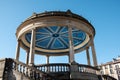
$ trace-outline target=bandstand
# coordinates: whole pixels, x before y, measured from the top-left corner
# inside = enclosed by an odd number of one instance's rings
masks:
[[[95,30],[91,23],[83,17],[79,15],[73,13],[69,10],[65,11],[50,11],[37,14],[35,13],[30,17],[25,20],[25,21],[21,23],[16,32],[17,42],[16,51],[16,55],[15,59],[10,58],[0,59],[0,80],[117,80],[112,77],[108,75],[101,75],[100,73],[100,69],[98,69],[97,61],[94,43]],[[51,56],[55,57],[60,56],[68,56],[68,63],[50,63],[50,60],[49,62]],[[75,54],[81,54],[82,51],[86,51],[86,56],[87,64],[81,64],[77,63],[75,58]],[[35,64],[35,55],[37,54],[42,56],[46,56],[46,64]],[[20,58],[20,54],[23,54],[20,49],[22,48],[26,51],[26,61],[21,63]],[[90,57],[91,58],[93,59],[91,61]]]
[[[16,35],[18,44],[16,48],[16,60],[19,61],[20,52],[20,48],[22,48],[27,51],[26,52],[27,56],[26,57],[26,65],[33,67],[42,72],[56,79],[71,79],[90,80],[98,80],[97,75],[98,68],[97,70],[96,66],[97,68],[97,61],[96,54],[95,50],[94,43],[95,30],[91,23],[90,23],[84,18],[83,17],[73,13],[69,10],[65,12],[63,11],[50,11],[38,14],[35,13],[21,24],[17,29]],[[80,54],[81,51],[85,51],[84,50],[86,51],[87,61],[88,64],[87,65],[83,64],[80,64],[76,63],[74,55],[77,53]],[[59,56],[63,56],[66,55],[68,56],[68,62],[70,63],[63,63],[65,64],[59,63],[50,63],[49,61],[49,57],[54,56],[54,57]],[[42,55],[46,56],[46,64],[35,65],[34,62],[34,56],[35,54]],[[92,56],[93,60],[93,65],[91,64],[89,52],[90,51],[89,48],[91,47]],[[49,77],[48,79],[53,79]]]

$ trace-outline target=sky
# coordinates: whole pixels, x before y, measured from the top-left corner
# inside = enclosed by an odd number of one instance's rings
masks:
[[[113,58],[118,58],[116,57],[120,56],[120,21],[120,0],[1,0],[0,3],[0,59],[5,58],[15,58],[16,45],[17,43],[16,37],[15,35],[17,27],[27,18],[31,16],[34,12],[39,13],[47,11],[66,11],[69,9],[74,13],[75,13],[84,17],[89,21],[91,22],[91,23],[94,27],[96,31],[96,33],[94,41],[97,57],[98,63],[99,64],[107,62],[113,60]],[[75,53],[75,58],[76,62],[81,63],[86,63],[86,55],[84,50],[83,52],[76,54]],[[68,62],[68,57],[66,56],[62,56],[64,57],[50,57],[50,62]],[[36,55],[35,56],[35,63],[38,64],[45,63],[46,58],[44,56]],[[21,61],[25,62],[25,58],[26,54],[24,50],[22,49],[21,48],[20,61]],[[91,60],[92,62],[92,58],[91,56]]]

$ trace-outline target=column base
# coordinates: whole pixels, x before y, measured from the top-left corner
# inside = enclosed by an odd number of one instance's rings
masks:
[[[28,65],[33,67],[34,65],[34,63],[28,63],[30,64]]]

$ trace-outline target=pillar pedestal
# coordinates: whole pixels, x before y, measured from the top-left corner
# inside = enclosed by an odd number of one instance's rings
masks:
[[[70,66],[70,79],[77,79],[77,76],[80,76],[76,73],[79,73],[79,68],[78,63],[77,63],[74,61],[73,61]]]

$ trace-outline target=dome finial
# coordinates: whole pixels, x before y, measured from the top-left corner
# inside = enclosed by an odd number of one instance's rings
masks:
[[[69,10],[68,8],[67,13],[72,13],[70,9]]]

